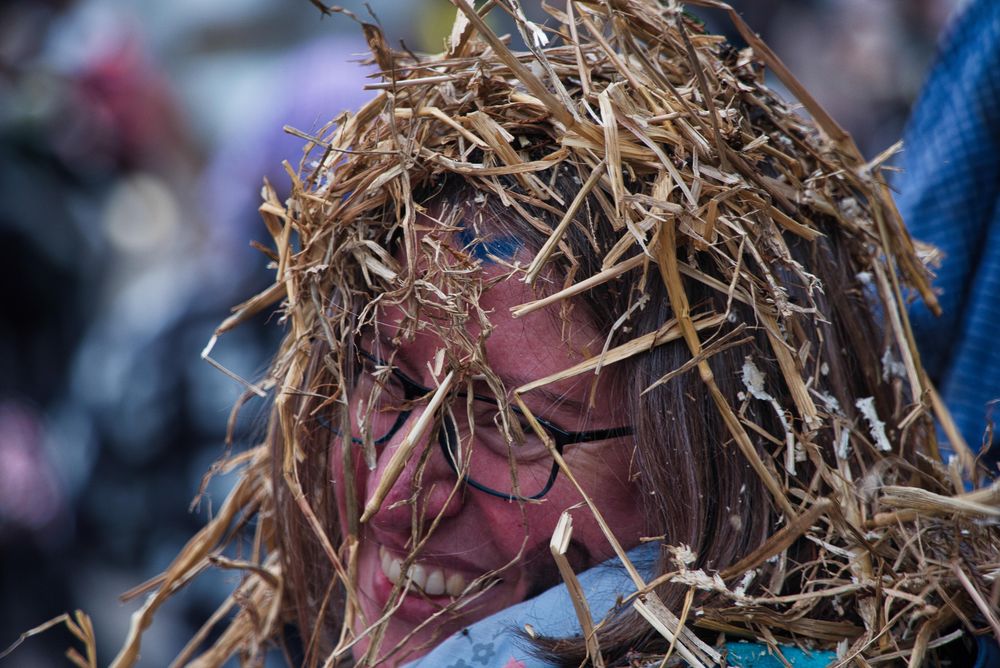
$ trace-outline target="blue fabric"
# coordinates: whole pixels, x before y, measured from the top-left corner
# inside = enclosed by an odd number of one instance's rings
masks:
[[[1000,3],[995,0],[974,0],[951,26],[907,128],[902,164],[903,172],[897,182],[897,204],[914,237],[940,247],[946,254],[936,282],[944,314],[938,319],[919,301],[912,306],[910,315],[922,359],[969,446],[976,450],[981,445],[992,401],[1000,398],[1000,267],[1000,49]],[[994,450],[990,459],[995,462],[999,454]]]
[[[994,638],[982,636],[977,639],[977,658],[973,668],[1000,668],[1000,647]]]
[[[730,642],[726,644],[729,665],[739,668],[784,668],[785,664],[775,655],[771,653],[765,644],[748,642]],[[781,646],[781,652],[785,659],[796,668],[824,668],[837,660],[836,652],[822,651],[808,653],[795,647]]]

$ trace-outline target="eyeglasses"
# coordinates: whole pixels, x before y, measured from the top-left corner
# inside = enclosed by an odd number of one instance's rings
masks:
[[[541,438],[532,430],[524,413],[514,406],[509,409],[525,433],[523,441],[511,444],[498,425],[500,405],[494,397],[461,393],[455,399],[465,399],[465,414],[456,419],[455,413],[459,400],[445,408],[438,439],[446,462],[464,483],[484,493],[504,499],[526,501],[540,499],[550,491],[558,476],[559,466]],[[408,420],[416,403],[435,391],[413,380],[396,368],[365,351],[359,351],[363,366],[359,379],[351,394],[351,403],[367,421],[363,428],[369,428],[374,445],[381,445],[392,439]],[[552,440],[556,451],[561,454],[567,445],[606,440],[631,435],[634,429],[630,426],[577,432],[568,431],[547,420],[535,417],[537,422]],[[352,433],[352,440],[358,443],[365,442],[361,433]]]

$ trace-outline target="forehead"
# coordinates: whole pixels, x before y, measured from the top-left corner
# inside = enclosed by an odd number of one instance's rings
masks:
[[[497,282],[484,292],[480,304],[488,313],[493,330],[487,342],[487,349],[514,358],[502,360],[491,357],[498,366],[501,362],[515,362],[519,356],[534,360],[548,360],[571,364],[594,354],[594,348],[600,349],[601,338],[584,304],[578,300],[565,304],[568,308],[559,303],[517,318],[510,313],[512,308],[537,298],[541,295],[521,280],[523,273],[517,275]]]
[[[509,265],[484,259],[479,266],[475,280],[479,287],[469,289],[476,294],[475,304],[466,304],[465,317],[454,319],[457,324],[441,323],[440,312],[418,310],[417,324],[411,336],[401,335],[400,327],[404,320],[405,305],[385,305],[379,318],[384,339],[399,341],[399,348],[405,360],[422,366],[444,348],[461,359],[471,355],[481,358],[509,389],[558,372],[598,353],[603,345],[603,340],[583,302],[578,300],[558,304],[515,318],[511,313],[512,308],[536,299],[562,283],[552,276],[540,276],[534,288],[523,281],[524,271],[513,271]],[[549,392],[563,392],[581,383],[581,378],[572,378],[548,385]],[[533,255],[521,247],[509,261],[524,266]]]

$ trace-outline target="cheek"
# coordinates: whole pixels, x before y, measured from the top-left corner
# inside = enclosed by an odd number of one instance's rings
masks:
[[[619,542],[627,549],[637,544],[645,526],[638,486],[630,477],[634,472],[631,468],[630,450],[624,446],[613,450],[600,450],[584,453],[574,461],[567,461],[584,491],[593,502]],[[607,539],[587,508],[574,512],[574,525],[579,527],[574,536],[583,541],[591,554],[610,556],[611,549]],[[580,500],[578,492],[572,488],[573,499]]]
[[[584,489],[596,502],[600,499],[611,501],[627,500],[635,486],[630,478],[634,475],[631,444],[610,443],[606,445],[588,444],[567,458],[567,463]],[[626,499],[622,498],[622,491]]]

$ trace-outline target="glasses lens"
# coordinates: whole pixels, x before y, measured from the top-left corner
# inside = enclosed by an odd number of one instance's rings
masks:
[[[448,427],[444,431],[444,438],[455,468],[471,482],[502,495],[532,497],[543,491],[550,477],[554,461],[543,441],[533,432],[525,419],[516,411],[511,412],[511,418],[518,420],[524,438],[508,438],[502,426],[498,407],[493,401],[478,399],[468,402],[460,398],[452,407],[448,415]]]
[[[411,409],[402,382],[391,371],[389,367],[365,355],[361,355],[362,366],[351,398],[352,414],[352,438],[363,443],[368,435],[377,445],[389,438],[403,418],[403,413]]]

